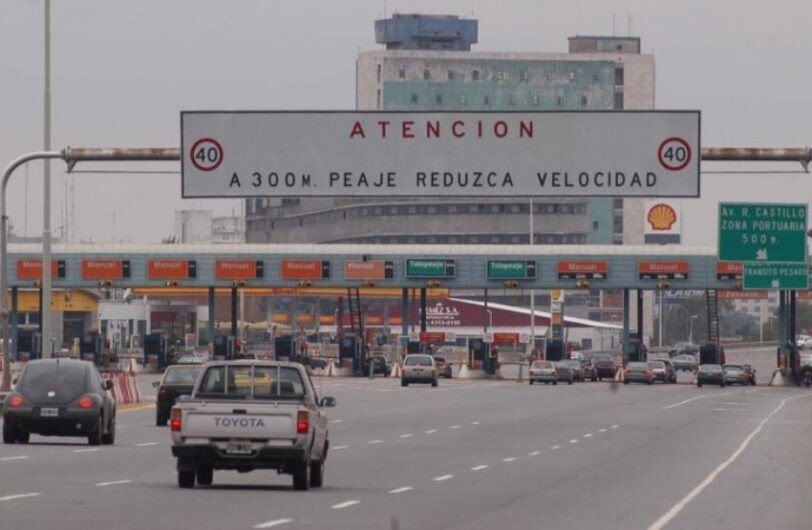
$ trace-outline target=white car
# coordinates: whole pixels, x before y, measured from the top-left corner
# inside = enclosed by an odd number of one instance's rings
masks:
[[[808,335],[798,335],[796,340],[796,344],[799,349],[805,349],[812,346],[812,337]]]

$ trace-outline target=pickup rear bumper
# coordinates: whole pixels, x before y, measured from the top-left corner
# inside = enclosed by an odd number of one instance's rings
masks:
[[[209,464],[218,469],[249,471],[255,469],[275,469],[285,471],[292,465],[305,461],[306,455],[305,450],[300,448],[263,448],[249,455],[230,455],[214,446],[208,445],[173,445],[172,450],[172,455],[178,459],[178,470],[193,468],[199,464]]]

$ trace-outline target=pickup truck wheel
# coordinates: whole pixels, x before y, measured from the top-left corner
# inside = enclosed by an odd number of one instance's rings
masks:
[[[324,463],[321,461],[311,462],[310,477],[310,486],[316,488],[322,487],[323,483],[324,471]]]
[[[213,481],[213,467],[209,465],[199,465],[196,469],[196,479],[198,485],[206,486],[210,486]]]
[[[293,469],[293,490],[304,491],[308,490],[310,475],[310,462],[303,462],[295,465]]]
[[[182,470],[178,470],[177,474],[178,480],[178,486],[181,488],[193,488],[195,483],[195,469],[184,469]]]

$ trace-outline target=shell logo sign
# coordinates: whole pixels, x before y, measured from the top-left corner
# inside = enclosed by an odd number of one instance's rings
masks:
[[[660,203],[651,208],[648,213],[647,219],[653,230],[663,231],[670,230],[677,220],[677,215],[674,209],[669,204]]]

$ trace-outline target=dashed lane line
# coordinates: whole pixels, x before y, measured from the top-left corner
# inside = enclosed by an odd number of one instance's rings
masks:
[[[413,436],[413,434],[402,434],[404,435],[400,435],[399,438],[402,439],[412,438]]]
[[[555,445],[550,448],[553,450],[557,450],[561,448],[561,446],[559,445]]]
[[[139,443],[135,445],[138,447],[145,447],[158,445],[158,442],[142,442],[144,443]]]
[[[538,456],[541,452],[537,450],[528,453],[528,456]]]
[[[0,502],[4,502],[19,499],[32,497],[36,497],[41,494],[37,492],[32,492],[28,493],[11,495],[0,497]]]
[[[509,463],[514,461],[517,459],[514,457],[507,457],[502,459],[502,462],[507,463]]]
[[[482,464],[483,465],[478,465],[471,468],[470,467],[471,471],[478,471],[483,470],[488,468],[490,466],[486,465]]]
[[[370,440],[368,443],[372,445],[383,443],[383,440],[379,439],[372,439],[374,440]]]
[[[478,421],[473,421],[469,423],[472,425],[480,425],[480,422]]]
[[[424,432],[427,434],[432,434],[437,432],[437,429],[431,429]]]
[[[30,457],[27,455],[21,455],[17,456],[13,456],[5,457],[0,458],[0,461],[7,461],[22,460],[27,459]]]
[[[583,436],[585,438],[590,438],[594,435],[592,433],[588,433]]]
[[[397,494],[407,492],[413,490],[413,487],[408,486],[404,486],[399,488],[393,489],[388,492],[390,494]]]
[[[432,480],[435,482],[440,482],[448,480],[454,477],[454,475],[448,474],[449,475],[444,475],[436,477]]]
[[[448,428],[452,429],[460,429],[461,427],[461,425],[453,425]]]
[[[331,424],[340,424],[344,422],[344,420],[338,419],[336,420],[332,420],[327,423]]]
[[[619,427],[619,425],[617,424],[615,424],[611,426],[611,429],[618,429]]]
[[[608,430],[604,428],[600,428],[598,432],[600,433],[604,433]]]
[[[360,503],[360,500],[349,500],[344,502],[336,504],[332,506],[331,505],[331,509],[336,510],[343,509],[356,505]]]
[[[132,483],[132,481],[128,479],[124,479],[122,480],[113,481],[105,482],[100,482],[95,484],[95,486],[100,487],[104,487],[116,485],[120,485]]]
[[[579,440],[577,439],[573,439],[569,440],[569,442],[570,444],[574,444],[578,443]]]
[[[341,450],[346,449],[350,446],[344,445],[339,445],[332,448],[334,450]]]
[[[272,520],[262,523],[253,526],[254,529],[262,529],[271,528],[293,522],[293,519],[287,518],[281,519]]]
[[[74,453],[86,453],[97,452],[101,450],[98,448],[91,448],[89,449],[79,449],[71,451]]]

